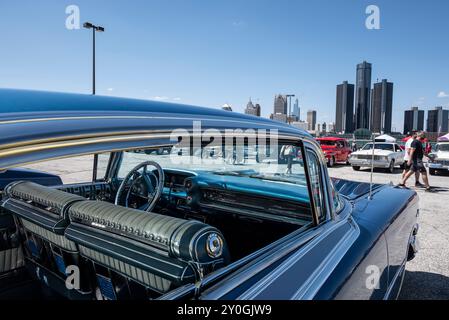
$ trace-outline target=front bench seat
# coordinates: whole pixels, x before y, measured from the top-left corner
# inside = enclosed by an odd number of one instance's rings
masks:
[[[229,259],[228,248],[221,232],[215,228],[198,221],[180,219],[149,212],[132,209],[105,202],[93,201],[86,201],[73,204],[68,211],[71,223],[66,230],[65,235],[68,239],[78,244],[80,254],[98,264],[161,294],[169,291],[175,287],[198,280],[199,276],[227,263]]]

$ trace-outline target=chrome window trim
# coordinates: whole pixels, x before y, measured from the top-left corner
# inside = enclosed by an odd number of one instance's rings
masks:
[[[312,152],[318,160],[318,164],[320,167],[320,172],[321,174],[320,181],[323,187],[322,189],[325,206],[325,212],[321,213],[325,220],[320,221],[320,223],[330,220],[335,218],[335,214],[333,210],[333,204],[331,198],[331,187],[329,184],[330,179],[328,175],[327,167],[327,163],[324,159],[323,154],[320,148],[314,143],[309,141],[305,141],[304,146],[307,152]]]

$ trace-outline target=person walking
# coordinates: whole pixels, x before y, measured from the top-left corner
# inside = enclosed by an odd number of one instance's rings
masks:
[[[287,161],[287,168],[285,173],[288,174],[292,174],[292,171],[293,159],[295,156],[296,152],[296,148],[292,145],[283,145],[280,152],[281,158],[282,159]]]
[[[407,181],[413,174],[417,172],[421,173],[427,191],[431,191],[428,178],[427,171],[424,165],[423,161],[424,153],[424,149],[421,141],[425,138],[425,134],[422,132],[420,132],[416,140],[415,138],[411,144],[410,151],[410,157],[408,161],[408,165],[410,166],[410,169],[403,178],[400,185],[405,187]]]
[[[406,141],[405,148],[404,165],[404,169],[402,175],[402,180],[411,169],[411,166],[409,166],[408,162],[410,158],[410,152],[411,146],[413,141],[417,139],[418,135],[418,132],[414,132],[408,136],[410,136],[410,139]],[[415,172],[415,187],[424,187],[424,186],[419,180],[420,176],[420,172]]]

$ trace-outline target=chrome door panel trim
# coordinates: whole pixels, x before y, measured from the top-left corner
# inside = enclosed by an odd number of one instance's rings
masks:
[[[391,291],[392,291],[397,281],[399,276],[403,275],[404,272],[405,274],[405,260],[404,262],[401,266],[398,271],[395,275],[392,281],[389,285],[389,287],[388,287],[384,297],[383,300],[387,300],[391,299],[390,294],[391,296]],[[400,286],[398,292],[398,294],[399,296],[402,286],[403,277],[402,277]],[[397,299],[397,297],[394,298]]]
[[[349,229],[342,238],[335,246],[326,258],[308,278],[306,282],[289,298],[292,299],[312,299],[314,295],[319,289],[321,284],[325,281],[335,268],[342,258],[358,237],[360,233],[358,226],[349,218],[336,222],[329,222],[333,225],[329,227],[310,242],[306,248],[300,249],[286,260],[286,261],[273,272],[266,276],[248,291],[238,297],[239,300],[250,299],[260,299],[259,295],[266,289],[283,275],[303,257],[314,249],[328,236],[339,229],[345,226],[349,226]]]
[[[254,276],[254,275],[268,267],[272,264],[313,239],[323,231],[319,228],[315,229],[312,229],[308,232],[298,234],[292,239],[282,245],[283,248],[276,250],[281,244],[273,248],[259,256],[259,260],[251,265],[251,262],[242,266],[243,270],[237,271],[235,273],[231,273],[227,278],[221,279],[217,284],[221,286],[216,289],[213,287],[207,289],[203,292],[204,296],[202,299],[209,300],[216,300],[227,294]],[[209,278],[217,278],[212,280],[218,280],[224,272],[224,270],[217,270],[218,275],[214,273],[202,280],[202,287],[207,286]],[[231,265],[226,268],[232,268],[232,265]],[[235,264],[239,264],[238,260]]]
[[[333,251],[329,254],[316,271],[309,279],[311,280],[302,286],[292,298],[294,300],[302,299],[303,300],[311,300],[316,294],[343,257],[348,251],[359,236],[360,234],[360,230],[356,223],[353,222],[351,218],[347,220],[351,227],[350,231],[338,242]]]

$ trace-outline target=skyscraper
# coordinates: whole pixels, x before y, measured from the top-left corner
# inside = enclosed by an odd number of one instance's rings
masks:
[[[255,108],[256,112],[256,116],[260,116],[259,117],[261,116],[261,108],[260,104],[256,103]]]
[[[444,110],[443,107],[439,106],[440,107],[437,107],[433,110],[429,110],[428,112],[427,125],[427,131],[429,132],[433,132],[444,133],[448,132],[449,112],[448,110]]]
[[[283,95],[278,95],[275,97],[274,106],[274,114],[283,114],[287,115],[288,106],[287,103],[287,98]]]
[[[393,88],[393,83],[389,82],[385,79],[383,79],[382,82],[376,83],[375,82],[372,94],[371,115],[370,130],[376,133],[391,133],[392,119]]]
[[[410,110],[406,110],[404,114],[404,135],[408,134],[409,132],[416,131],[420,131],[424,130],[424,110],[419,110],[419,108],[418,107],[414,107]]]
[[[354,123],[353,125],[354,115],[354,85],[345,81],[341,84],[337,85],[336,104],[336,114],[335,131],[341,133],[339,132],[348,133],[353,133],[354,129]]]
[[[315,110],[309,110],[307,113],[308,130],[313,131],[315,130],[316,126],[316,114],[317,114]]]
[[[355,129],[365,128],[369,130],[370,124],[370,103],[371,83],[371,79],[372,65],[365,61],[357,65],[356,95],[355,108]]]
[[[300,121],[300,112],[299,101],[298,97],[295,101],[292,114],[292,117],[294,121]]]
[[[261,109],[259,104],[254,105],[250,99],[245,109],[245,114],[257,116],[261,117],[260,116]]]

